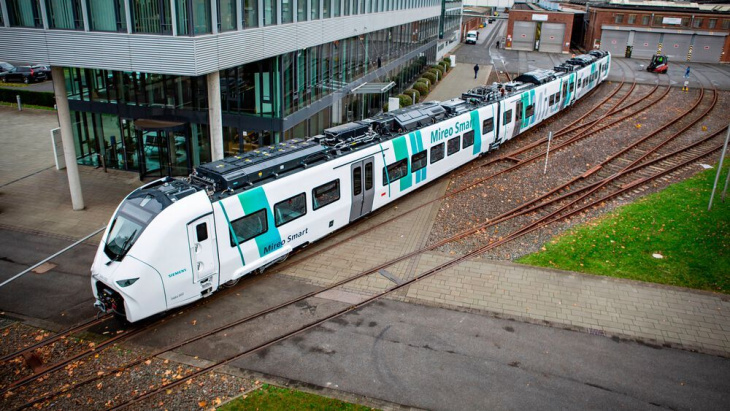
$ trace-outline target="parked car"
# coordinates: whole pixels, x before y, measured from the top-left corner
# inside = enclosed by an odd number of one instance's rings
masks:
[[[41,64],[31,66],[34,70],[38,70],[43,72],[46,76],[47,79],[52,79],[52,71],[50,66],[49,65]]]
[[[34,82],[38,82],[46,80],[46,75],[42,71],[35,69],[30,66],[18,66],[6,72],[0,74],[3,83],[10,81],[21,81],[27,84]]]
[[[6,62],[0,62],[0,73],[6,72],[11,70],[16,67]]]

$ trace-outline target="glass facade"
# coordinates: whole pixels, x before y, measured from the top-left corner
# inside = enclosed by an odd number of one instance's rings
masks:
[[[126,14],[124,0],[87,0],[87,8],[89,15],[89,20],[90,30],[99,31],[126,32],[127,28],[126,23]]]
[[[243,14],[243,29],[249,28],[258,27],[258,0],[242,0],[243,6],[244,7]]]
[[[389,95],[397,95],[412,84],[435,58],[435,46],[420,54],[413,52],[438,38],[439,18],[434,17],[299,50],[220,71],[220,92],[223,126],[223,142],[225,155],[241,153],[292,138],[304,138],[322,133],[326,127],[375,115],[381,111]],[[195,166],[211,160],[208,114],[207,78],[203,76],[192,77],[151,73],[74,68],[64,68],[65,77],[79,164],[135,171],[142,176],[187,175]],[[414,56],[371,81],[395,82],[396,86],[384,94],[364,95],[349,93],[337,98],[332,106],[322,100],[381,67],[387,67],[409,53]],[[211,27],[196,23],[196,15],[205,16],[210,25],[210,8],[200,8],[198,0],[175,0],[176,18],[191,16],[178,21],[178,35],[184,27],[195,32]],[[115,32],[124,20],[115,0],[86,0],[91,12],[104,17],[95,27]],[[343,3],[324,0],[301,0],[292,6],[304,5],[304,18],[317,18],[321,9]],[[234,14],[238,3],[243,6],[243,27],[250,17],[255,22],[257,14],[246,12],[246,1],[216,0],[219,14]],[[160,19],[154,27],[145,24],[133,7],[131,17],[136,31],[141,26],[162,28]],[[233,30],[236,20],[219,19],[220,30]],[[352,1],[350,11],[354,12],[375,3]],[[296,113],[304,119],[295,124],[289,119]],[[157,6],[159,2],[150,0],[146,5]],[[130,4],[141,4],[142,0],[130,0]]]
[[[79,30],[83,30],[83,18],[81,4],[81,0],[46,0],[46,9],[49,28]]]
[[[40,9],[39,0],[7,0],[6,2],[9,22],[10,26],[25,27],[31,27],[42,28],[43,24]]]
[[[132,25],[132,31],[136,33],[161,34],[172,34],[172,28],[170,6],[169,0],[130,0],[130,6]],[[185,10],[177,9],[177,16],[184,15]],[[178,4],[185,1],[177,0]],[[178,26],[181,21],[178,20]]]
[[[237,22],[236,18],[237,14],[237,0],[217,0],[218,26],[219,32],[231,31],[237,29]]]

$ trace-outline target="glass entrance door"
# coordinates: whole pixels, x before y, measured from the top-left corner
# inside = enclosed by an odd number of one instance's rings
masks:
[[[192,171],[190,135],[188,131],[190,127],[186,126],[182,130],[140,129],[135,130],[138,142],[140,178],[150,177],[154,178],[168,176],[187,176]]]

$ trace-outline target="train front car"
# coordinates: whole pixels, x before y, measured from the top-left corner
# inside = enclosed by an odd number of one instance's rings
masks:
[[[218,263],[211,203],[205,191],[191,185],[183,180],[165,178],[146,185],[129,194],[115,212],[104,234],[91,269],[91,286],[96,299],[95,306],[104,313],[110,312],[130,322],[134,322],[177,306],[189,303],[210,293],[217,288]]]

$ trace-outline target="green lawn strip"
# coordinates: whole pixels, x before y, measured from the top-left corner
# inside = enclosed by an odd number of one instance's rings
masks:
[[[691,288],[726,293],[730,293],[730,196],[722,203],[720,197],[728,171],[730,162],[727,158],[716,193],[712,211],[708,212],[707,208],[717,168],[709,169],[692,178],[618,209],[596,220],[572,229],[547,243],[542,251],[519,259],[519,263]],[[659,254],[664,258],[655,258],[652,254]]]
[[[360,411],[371,410],[371,408],[345,402],[335,399],[320,396],[286,388],[279,387],[263,383],[262,387],[243,397],[234,400],[217,409],[226,411],[241,410],[298,410],[348,410]]]

